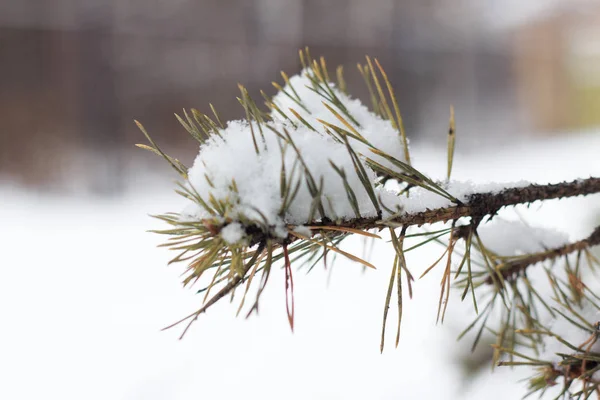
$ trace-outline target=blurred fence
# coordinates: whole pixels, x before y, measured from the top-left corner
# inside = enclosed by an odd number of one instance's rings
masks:
[[[0,3],[0,175],[35,184],[54,182],[71,174],[74,165],[85,171],[103,171],[89,177],[111,191],[134,143],[143,139],[131,121],[139,118],[167,148],[177,147],[187,162],[197,150],[174,120],[173,113],[189,107],[205,109],[210,101],[227,119],[243,116],[235,98],[239,81],[257,96],[260,88],[272,93],[270,82],[278,78],[280,69],[292,74],[299,70],[298,49],[310,45],[313,55],[326,55],[329,65],[345,65],[351,91],[359,96],[365,92],[353,67],[367,54],[380,58],[399,94],[401,107],[411,136],[440,138],[442,144],[450,103],[456,105],[462,135],[475,137],[513,132],[523,125],[517,109],[514,66],[517,55],[508,37],[490,33],[470,1],[320,0],[166,0],[21,1]]]

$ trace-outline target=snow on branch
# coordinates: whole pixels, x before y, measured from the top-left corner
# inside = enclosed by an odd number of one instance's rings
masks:
[[[367,63],[358,67],[371,96],[371,110],[347,93],[342,68],[336,70],[337,83],[331,79],[324,58],[313,59],[307,49],[299,53],[304,70],[293,78],[282,72],[283,85],[273,82],[278,94],[271,98],[261,91],[266,109],[259,106],[242,85],[239,100],[247,118],[224,123],[211,105],[211,116],[193,109],[176,118],[199,144],[199,152],[191,169],[163,152],[138,122],[151,146],[138,145],[163,157],[183,178],[176,192],[190,201],[183,211],[156,216],[172,227],[158,232],[170,236],[166,246],[179,252],[171,262],[188,262],[184,286],[203,280],[204,306],[171,326],[187,323],[183,335],[200,314],[240,286],[246,285],[238,313],[245,308],[247,316],[258,310],[259,301],[273,267],[282,265],[285,271],[286,305],[289,323],[293,330],[294,304],[292,263],[316,265],[331,251],[374,269],[373,264],[339,248],[342,241],[353,234],[378,239],[386,233],[395,252],[385,304],[381,347],[383,351],[388,308],[395,286],[398,309],[396,344],[400,336],[403,285],[412,297],[413,276],[405,262],[405,253],[432,242],[446,243],[441,257],[423,275],[445,258],[437,318],[443,321],[453,281],[462,299],[471,297],[477,317],[462,335],[477,330],[474,347],[485,329],[497,335],[493,361],[518,365],[514,358],[524,357],[528,364],[544,367],[545,385],[536,377],[531,389],[544,390],[555,382],[559,370],[583,379],[585,390],[589,390],[592,375],[590,367],[600,365],[594,347],[570,343],[568,339],[552,331],[546,321],[562,319],[592,327],[595,322],[568,319],[578,308],[595,306],[598,299],[582,281],[584,263],[589,270],[600,263],[588,249],[600,243],[600,227],[583,240],[571,243],[559,233],[494,220],[487,224],[503,207],[600,192],[600,177],[539,186],[528,182],[477,184],[450,180],[456,132],[453,110],[448,129],[448,180],[437,182],[411,164],[408,141],[393,87],[379,62],[366,57]],[[556,361],[533,360],[517,350],[527,346],[538,354],[550,335],[576,350]],[[528,268],[541,262],[550,282],[550,293],[543,294],[528,277]],[[444,223],[440,230],[409,232],[407,228]],[[406,243],[417,238],[422,241],[410,247]],[[549,268],[560,262],[561,273]],[[246,303],[248,294],[254,293],[254,300]],[[504,239],[498,240],[498,232],[506,233]],[[579,361],[577,368],[571,366],[574,358]]]

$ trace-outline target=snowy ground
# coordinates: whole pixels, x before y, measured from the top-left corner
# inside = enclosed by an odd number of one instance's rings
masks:
[[[466,379],[455,358],[471,343],[456,343],[455,337],[469,320],[455,297],[444,326],[434,326],[440,269],[417,283],[415,298],[406,305],[400,347],[395,351],[391,334],[384,355],[379,354],[380,323],[391,260],[390,249],[376,246],[372,260],[378,271],[363,271],[361,266],[338,259],[327,285],[329,272],[317,267],[309,276],[296,271],[296,333],[290,333],[285,314],[283,273],[275,274],[263,300],[260,317],[234,318],[236,307],[222,302],[201,318],[183,341],[177,341],[178,330],[163,332],[159,329],[197,308],[200,297],[180,288],[181,265],[165,266],[171,254],[154,246],[162,239],[144,231],[159,226],[147,214],[180,209],[181,202],[163,180],[152,188],[133,182],[127,194],[111,200],[88,197],[63,197],[22,191],[6,185],[0,189],[0,399],[356,399],[492,399],[519,398],[524,388],[517,380],[528,375],[528,370],[498,369],[491,377],[488,369]],[[525,143],[469,156],[461,155],[459,141],[454,178],[481,182],[526,179],[540,183],[600,174],[600,134],[589,133]],[[575,239],[588,233],[600,213],[599,196],[584,199],[562,200],[533,206],[527,216],[535,223],[562,228]],[[443,152],[415,150],[417,166],[431,167],[443,174]],[[418,275],[441,250],[434,246],[410,257],[408,262]]]

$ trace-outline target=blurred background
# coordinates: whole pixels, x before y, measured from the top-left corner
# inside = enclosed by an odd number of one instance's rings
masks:
[[[294,74],[300,70],[297,49],[309,45],[313,55],[326,55],[329,66],[344,65],[351,93],[361,98],[365,92],[355,67],[367,54],[380,59],[395,85],[410,138],[444,146],[449,104],[456,106],[461,149],[474,151],[484,144],[509,142],[531,136],[600,126],[600,1],[562,0],[495,1],[463,0],[171,0],[84,0],[5,0],[0,3],[0,180],[30,187],[112,194],[122,191],[127,178],[152,158],[132,146],[144,139],[132,122],[138,118],[163,146],[189,164],[197,150],[172,115],[185,107],[207,110],[210,101],[227,120],[244,115],[236,100],[238,81],[260,98],[259,89],[272,93],[271,80],[280,80],[279,70]]]

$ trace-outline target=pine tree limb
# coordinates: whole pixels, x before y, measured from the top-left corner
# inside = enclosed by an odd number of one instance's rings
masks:
[[[529,266],[548,260],[553,260],[577,252],[581,251],[600,244],[600,226],[598,226],[587,238],[545,251],[528,255],[513,261],[509,261],[496,267],[504,279],[510,280],[521,274]],[[487,278],[486,283],[491,284],[494,282],[491,276]]]
[[[441,222],[446,222],[467,217],[479,222],[486,216],[493,217],[503,207],[532,203],[538,201],[573,197],[600,193],[600,178],[591,177],[586,179],[580,179],[569,182],[542,185],[532,184],[524,187],[508,188],[496,193],[475,193],[468,196],[468,200],[465,204],[438,208],[415,213],[403,213],[383,220],[377,217],[365,218],[356,218],[338,221],[336,227],[365,230],[390,226],[396,227],[405,226],[419,226]],[[265,238],[262,230],[247,229],[247,234],[253,237],[251,243],[258,243]],[[323,221],[307,221],[313,231],[333,224],[331,220],[327,219]]]
[[[340,222],[339,226],[345,226],[357,229],[369,229],[388,224],[396,226],[418,226],[440,222],[446,222],[464,217],[468,217],[479,220],[486,216],[494,216],[502,207],[524,204],[528,204],[539,201],[572,197],[600,193],[600,178],[591,177],[586,179],[580,179],[569,182],[543,185],[533,184],[523,187],[505,189],[497,193],[475,193],[469,196],[466,204],[454,206],[438,208],[415,213],[403,214],[382,221],[378,218],[366,218],[352,219]],[[317,227],[320,223],[312,223]]]

